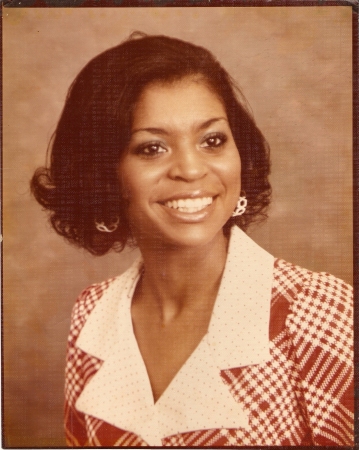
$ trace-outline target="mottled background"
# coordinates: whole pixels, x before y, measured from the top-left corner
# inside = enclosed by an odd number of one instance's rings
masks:
[[[238,81],[250,103],[258,123],[271,144],[273,161],[272,175],[273,201],[268,222],[250,233],[261,245],[277,256],[314,270],[324,270],[351,282],[352,258],[352,176],[351,7],[254,7],[226,8],[48,9],[4,9],[4,243],[4,395],[5,443],[9,446],[60,446],[64,444],[62,426],[64,357],[71,309],[76,296],[87,285],[117,274],[124,270],[137,254],[133,251],[96,258],[72,247],[51,230],[40,207],[30,196],[28,182],[35,168],[44,164],[47,145],[56,125],[70,83],[87,61],[100,52],[119,43],[133,30],[179,37],[209,47]]]

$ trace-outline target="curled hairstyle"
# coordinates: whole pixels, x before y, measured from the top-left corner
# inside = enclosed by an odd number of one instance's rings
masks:
[[[226,233],[234,223],[244,230],[254,221],[266,217],[265,212],[270,200],[271,189],[268,180],[270,166],[268,145],[256,125],[243,96],[233,80],[209,51],[203,48],[181,40],[164,36],[149,36],[136,32],[121,44],[102,53],[93,59],[83,68],[70,87],[64,108],[52,139],[50,165],[37,169],[31,181],[31,189],[38,202],[49,211],[51,224],[58,233],[77,245],[97,255],[103,254],[112,248],[120,252],[131,240],[126,200],[122,196],[117,171],[120,158],[129,141],[133,111],[140,95],[148,84],[155,82],[170,82],[192,75],[200,76],[222,101],[225,107],[231,130],[241,158],[241,182],[248,201],[247,211],[241,216],[229,219],[225,227]],[[95,222],[112,223],[115,217],[119,220],[118,228],[112,233],[102,233],[96,229]]]

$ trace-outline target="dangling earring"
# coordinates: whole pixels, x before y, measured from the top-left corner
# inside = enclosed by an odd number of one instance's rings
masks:
[[[99,222],[95,221],[95,225],[97,230],[101,232],[105,232],[110,233],[115,231],[118,227],[119,222],[119,218],[118,216],[114,222],[113,222],[107,227],[104,222]]]
[[[237,205],[235,209],[232,214],[232,217],[236,217],[241,215],[245,212],[247,204],[247,200],[245,196],[240,196],[238,200]]]

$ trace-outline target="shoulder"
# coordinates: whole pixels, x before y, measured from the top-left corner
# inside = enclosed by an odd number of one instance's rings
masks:
[[[106,291],[116,279],[120,277],[114,277],[109,279],[102,282],[91,285],[82,291],[76,300],[72,310],[71,319],[71,324],[69,337],[69,341],[74,341],[78,336],[86,321],[98,302]]]
[[[325,310],[331,307],[340,311],[345,311],[353,307],[353,290],[351,286],[342,280],[328,273],[322,272],[316,273],[292,264],[280,259],[276,259],[274,269],[272,296],[273,302],[280,297],[284,297],[293,308],[302,308],[304,304],[322,304]]]
[[[75,341],[80,333],[86,322],[94,309],[99,302],[107,296],[107,299],[115,293],[126,292],[131,290],[133,286],[133,281],[137,279],[139,274],[142,269],[142,258],[138,257],[126,271],[119,275],[108,279],[102,282],[91,285],[82,291],[76,300],[72,311],[70,332],[69,337],[69,341]],[[108,314],[113,314],[110,306],[108,309]]]
[[[336,350],[341,357],[349,361],[351,357],[344,349],[350,348],[353,341],[352,336],[353,294],[352,287],[342,280],[324,272],[316,273],[281,260],[276,260],[274,268],[271,309],[272,335],[277,335],[279,331],[285,327],[293,337],[297,344],[302,340],[330,351]],[[278,324],[278,315],[281,319]],[[277,328],[274,332],[272,327]]]
[[[333,297],[339,302],[351,302],[352,296],[352,287],[340,279],[328,273],[323,272],[317,273],[292,264],[278,258],[274,263],[273,284],[273,297],[280,295],[284,295],[291,304],[300,294],[305,292],[314,298]]]

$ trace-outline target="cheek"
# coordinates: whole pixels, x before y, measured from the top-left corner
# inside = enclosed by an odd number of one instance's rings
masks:
[[[241,161],[238,153],[231,158],[229,165],[228,163],[228,170],[231,175],[235,178],[239,178],[238,179],[240,182],[241,172]]]
[[[157,184],[156,180],[157,176],[156,172],[147,168],[140,164],[137,164],[132,161],[125,161],[119,166],[118,173],[118,178],[120,183],[122,194],[125,199],[129,200],[130,204],[137,204],[147,202],[150,198]]]
[[[227,189],[239,196],[239,193],[241,189],[241,162],[237,149],[232,154],[222,165],[221,169],[222,177],[224,181],[227,186]]]
[[[140,181],[140,177],[136,176],[136,172],[138,172],[135,165],[133,164],[125,158],[119,166],[117,173],[122,195],[125,199],[129,200],[136,196],[135,192],[138,187]]]

